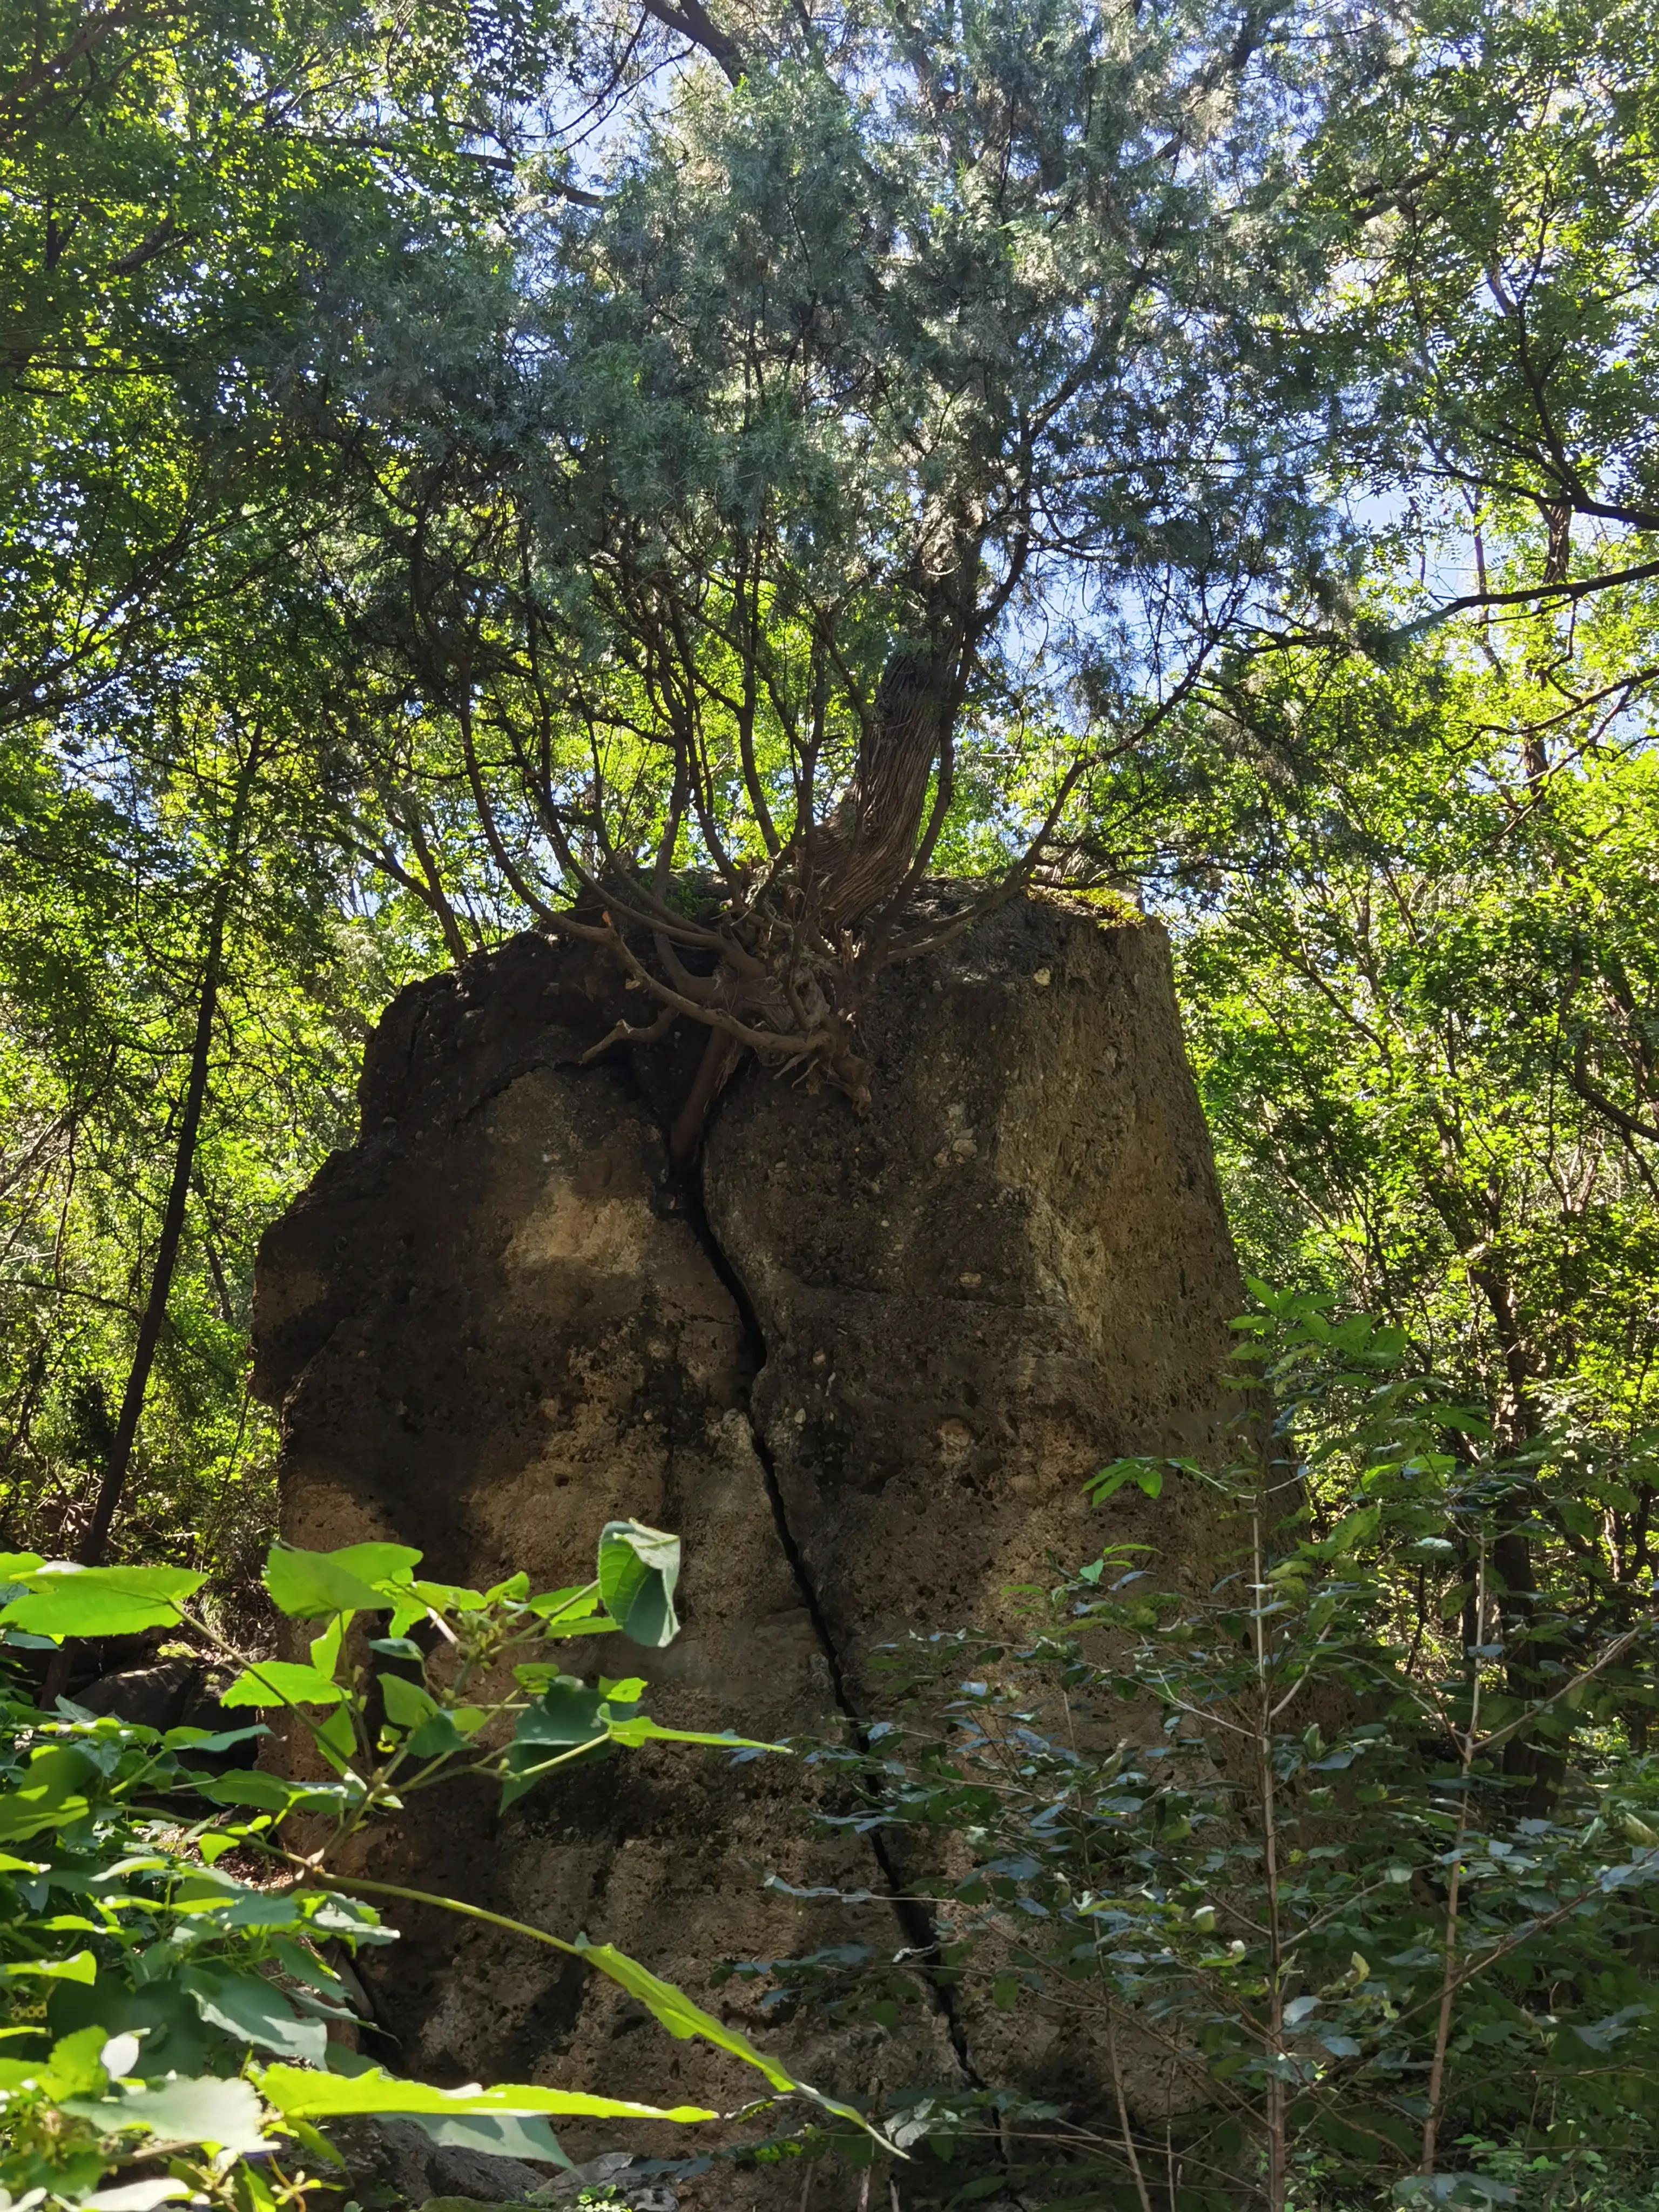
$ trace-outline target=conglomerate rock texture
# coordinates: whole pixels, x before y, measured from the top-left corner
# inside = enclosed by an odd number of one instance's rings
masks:
[[[685,1544],[683,1638],[640,1664],[659,1719],[766,1737],[824,1734],[882,1711],[878,1645],[909,1632],[995,1622],[1006,1589],[1115,1540],[1144,1540],[1199,1572],[1217,1555],[1217,1529],[1190,1491],[1088,1512],[1079,1485],[1105,1459],[1132,1450],[1205,1455],[1229,1408],[1218,1380],[1239,1289],[1159,930],[1030,898],[1007,906],[928,961],[888,971],[862,1026],[874,1073],[870,1113],[746,1065],[716,1107],[695,1188],[670,1176],[663,1132],[690,1083],[702,1034],[580,1062],[635,999],[599,956],[529,935],[395,1000],[365,1056],[361,1141],[332,1158],[263,1245],[258,1278],[257,1388],[283,1412],[283,1532],[316,1548],[381,1534],[422,1547],[430,1574],[483,1586],[522,1567],[544,1589],[581,1577],[604,1522],[629,1516],[678,1531]],[[858,1941],[885,1954],[927,1940],[913,1907],[805,1906],[763,1881],[884,1893],[896,1869],[879,1841],[811,1821],[818,1782],[798,1761],[658,1751],[612,1760],[499,1814],[484,1797],[436,1796],[372,1850],[374,1871],[626,1948],[780,2049],[805,2076],[844,2092],[983,2077],[1086,2095],[1103,2061],[1084,2041],[1043,2044],[965,2001],[905,2012],[896,2027],[826,2028],[810,2008],[760,2017],[749,1981],[709,1986],[716,1965]],[[486,1928],[415,1912],[374,1986],[398,2066],[441,2078],[533,2078],[643,2098],[742,2103],[754,2077],[695,2044],[670,2044],[620,1992],[553,1955]]]

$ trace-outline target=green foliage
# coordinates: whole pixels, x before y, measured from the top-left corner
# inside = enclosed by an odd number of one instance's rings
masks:
[[[1467,0],[1433,0],[1395,19],[1393,64],[1332,114],[1312,165],[1312,193],[1352,241],[1333,332],[1350,357],[1348,471],[1370,490],[1384,484],[1406,501],[1409,520],[1396,543],[1454,520],[1494,541],[1518,532],[1527,556],[1516,574],[1486,576],[1479,560],[1456,592],[1425,592],[1431,605],[1504,597],[1563,608],[1652,573],[1659,493],[1650,430],[1659,392],[1652,326],[1641,305],[1659,267],[1654,121],[1659,25],[1647,4],[1562,4],[1493,9]]]
[[[372,635],[385,682],[418,698],[422,731],[365,728],[364,781],[446,822],[462,775],[489,811],[490,857],[523,908],[567,908],[586,869],[674,863],[714,871],[731,906],[741,871],[800,866],[788,843],[844,798],[884,664],[899,644],[928,660],[941,734],[928,847],[954,872],[1000,875],[1045,819],[1082,826],[1085,783],[1156,726],[1225,635],[1304,607],[1314,575],[1346,564],[1336,511],[1307,477],[1322,396],[1302,337],[1333,248],[1320,224],[1298,222],[1291,178],[1321,115],[1378,56],[1361,11],[1294,7],[1249,13],[1182,3],[1136,17],[1068,0],[1014,0],[894,21],[856,12],[829,41],[784,18],[746,22],[742,70],[690,70],[619,134],[599,194],[527,216],[525,281],[479,361],[453,356],[428,450],[380,478],[362,522],[378,598]]]
[[[474,1913],[465,1904],[336,1871],[345,1844],[402,1810],[411,1795],[465,1774],[495,1778],[507,1802],[562,1766],[655,1739],[761,1751],[744,1738],[660,1729],[638,1708],[639,1682],[587,1687],[559,1670],[557,1646],[600,1628],[625,1632],[641,1612],[651,1647],[667,1642],[666,1598],[680,1564],[678,1540],[632,1522],[606,1528],[592,1583],[534,1597],[522,1575],[483,1593],[419,1579],[420,1553],[394,1544],[361,1544],[329,1554],[274,1548],[264,1585],[278,1612],[317,1628],[307,1663],[251,1658],[228,1645],[191,1606],[204,1577],[169,1568],[83,1569],[17,1554],[0,1563],[9,1585],[0,1629],[14,1643],[170,1626],[242,1668],[224,1703],[283,1715],[289,1725],[290,1773],[225,1765],[225,1755],[268,1734],[267,1726],[157,1731],[90,1715],[65,1701],[53,1718],[9,1690],[0,1729],[0,2185],[19,2198],[132,2212],[190,2194],[247,2212],[292,2202],[335,2158],[319,2127],[346,2115],[398,2114],[453,2144],[567,2164],[548,2124],[558,2117],[708,2122],[716,2115],[520,2083],[448,2090],[391,2075],[338,2033],[359,2026],[346,1983],[326,1952],[395,1941],[370,1899],[403,1899]],[[775,2094],[799,2095],[854,2127],[859,2116],[801,2083],[784,2067],[616,1948],[483,1914],[614,1979],[678,2038],[698,2037],[756,2069]],[[303,1852],[283,1823],[307,1816]],[[572,1703],[583,1705],[582,1728],[566,1725]],[[640,1571],[618,1577],[619,1550]]]
[[[1653,1899],[1659,1879],[1659,1772],[1629,1741],[1654,1697],[1654,1621],[1601,1637],[1508,1601],[1491,1567],[1492,1530],[1534,1475],[1413,1363],[1400,1331],[1328,1317],[1326,1302],[1264,1291],[1240,1357],[1243,1378],[1276,1409],[1272,1442],[1257,1450],[1265,1407],[1242,1424],[1243,1456],[1218,1475],[1177,1462],[1120,1462],[1093,1486],[1104,1498],[1139,1478],[1201,1486],[1234,1530],[1237,1554],[1210,1589],[1166,1586],[1144,1546],[1118,1545],[1026,1601],[1032,1632],[1016,1645],[961,1632],[894,1655],[915,1674],[916,1702],[868,1754],[844,1753],[912,1864],[969,1863],[933,1881],[945,1979],[967,2002],[1025,2013],[1027,2039],[1089,2031],[1118,2090],[1117,2118],[1004,2109],[1016,2183],[1084,2202],[1164,2203],[1178,2163],[1182,2204],[1482,2203],[1595,2175],[1585,2155],[1637,2163],[1656,2147],[1646,2102],[1658,2055]],[[939,2099],[922,2124],[961,2155],[986,2124],[982,2100]],[[1547,1755],[1547,1784],[1507,1755],[1522,1742]],[[802,1988],[823,1977],[823,1960],[775,1966]]]
[[[1571,1408],[1638,1466],[1647,1410],[1655,1266],[1648,1033],[1659,988],[1653,855],[1659,844],[1653,756],[1621,695],[1600,698],[1629,659],[1626,622],[1580,624],[1580,670],[1543,684],[1528,673],[1527,653],[1548,650],[1548,633],[1505,641],[1498,665],[1421,654],[1394,671],[1294,669],[1218,700],[1205,733],[1210,762],[1176,894],[1189,915],[1180,951],[1199,1070],[1239,1228],[1254,1267],[1308,1285],[1338,1283],[1353,1301],[1403,1322],[1459,1388],[1522,1429]],[[1528,770],[1526,742],[1547,751]]]

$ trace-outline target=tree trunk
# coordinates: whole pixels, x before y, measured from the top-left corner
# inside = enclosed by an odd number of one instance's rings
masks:
[[[122,1497],[170,1295],[182,1234],[206,1091],[210,1054],[222,973],[224,935],[240,843],[261,748],[255,737],[240,772],[234,801],[224,865],[210,907],[196,1023],[170,1183],[149,1289],[112,1440],[102,1473],[92,1519],[76,1553],[81,1565],[92,1566],[100,1561]],[[61,1647],[50,1665],[41,1698],[48,1711],[66,1686],[69,1668],[67,1647]]]
[[[799,832],[801,869],[813,929],[830,944],[900,890],[915,858],[930,781],[939,754],[944,719],[932,666],[902,650],[890,656],[878,687],[873,715],[864,736],[851,790],[835,821],[805,824]],[[671,1132],[670,1156],[678,1169],[687,1168],[699,1151],[713,1105],[747,1048],[727,1034],[712,1030],[696,1076]]]

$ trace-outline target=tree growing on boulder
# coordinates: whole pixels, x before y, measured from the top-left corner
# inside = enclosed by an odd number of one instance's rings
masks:
[[[692,37],[708,55],[624,140],[601,194],[559,192],[526,238],[526,276],[489,347],[408,387],[425,428],[400,473],[379,485],[364,617],[386,681],[381,784],[471,819],[498,887],[547,927],[609,944],[654,1015],[624,1035],[688,1017],[715,1032],[681,1133],[686,1144],[723,1070],[744,1047],[862,1095],[857,1011],[884,968],[930,950],[1042,872],[1063,872],[1113,766],[1143,746],[1228,643],[1328,599],[1335,533],[1310,485],[1322,389],[1293,332],[1324,271],[1324,247],[1289,216],[1296,151],[1344,81],[1378,62],[1372,32],[1341,10],[1181,6],[1139,17],[1069,0],[1024,0],[887,23],[875,15]],[[906,913],[929,869],[983,878],[950,915]]]

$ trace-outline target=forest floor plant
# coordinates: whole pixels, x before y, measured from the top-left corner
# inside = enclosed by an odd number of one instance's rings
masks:
[[[1659,2142],[1659,1962],[1651,1899],[1659,1880],[1659,1763],[1643,1751],[1656,1632],[1650,1601],[1616,1632],[1586,1627],[1569,1589],[1509,1593],[1494,1567],[1495,1533],[1527,1519],[1552,1447],[1511,1457],[1490,1448],[1482,1422],[1409,1365],[1401,1334],[1363,1318],[1332,1321],[1325,1300],[1255,1286],[1262,1310],[1242,1324],[1241,1378],[1252,1395],[1236,1463],[1216,1475],[1188,1461],[1121,1460],[1093,1478],[1094,1498],[1192,1482],[1221,1492],[1236,1519],[1236,1555],[1211,1589],[1166,1585],[1146,1546],[1115,1544],[1054,1586],[1015,1594],[1032,1631],[1017,1643],[963,1632],[890,1653],[910,1674],[903,1719],[877,1727],[870,1752],[821,1753],[863,1772],[869,1822],[890,1824],[902,1863],[957,1869],[931,1883],[941,1978],[1092,2052],[1108,2103],[1088,2124],[1008,2093],[923,2100],[909,2118],[950,2163],[951,2203],[1018,2187],[1022,2202],[1171,2212],[1508,2203],[1607,2208],[1638,2201]],[[782,1984],[868,2009],[868,1969],[845,1952],[770,1965]],[[988,2135],[997,2171],[963,2174]]]
[[[560,1667],[568,1640],[618,1631],[651,1648],[677,1634],[678,1539],[632,1522],[605,1528],[591,1583],[536,1595],[521,1573],[483,1593],[418,1578],[419,1552],[373,1542],[325,1554],[274,1547],[264,1585],[280,1613],[316,1627],[306,1661],[250,1658],[225,1644],[193,1602],[205,1577],[170,1567],[82,1568],[18,1554],[0,1559],[6,1598],[0,1629],[13,1648],[171,1628],[236,1673],[222,1700],[248,1725],[157,1732],[61,1702],[47,1715],[11,1683],[0,1711],[0,2205],[144,2212],[173,2200],[254,2212],[298,2203],[340,2166],[322,2130],[345,2117],[395,2114],[447,2144],[568,2166],[549,2122],[558,2118],[702,2123],[719,2115],[525,2083],[447,2089],[393,2076],[358,2049],[350,1984],[326,1954],[394,1941],[374,1900],[439,1905],[570,1955],[620,1985],[677,2039],[699,2038],[759,2071],[769,2099],[796,2094],[856,2129],[860,2121],[610,1944],[550,1932],[452,1899],[338,1872],[341,1851],[422,1790],[467,1775],[498,1782],[503,1807],[576,1761],[653,1741],[763,1751],[742,1738],[665,1729],[641,1711],[640,1680],[581,1681]],[[281,1711],[309,1741],[310,1779],[228,1765],[224,1755],[270,1732],[258,1715]]]

